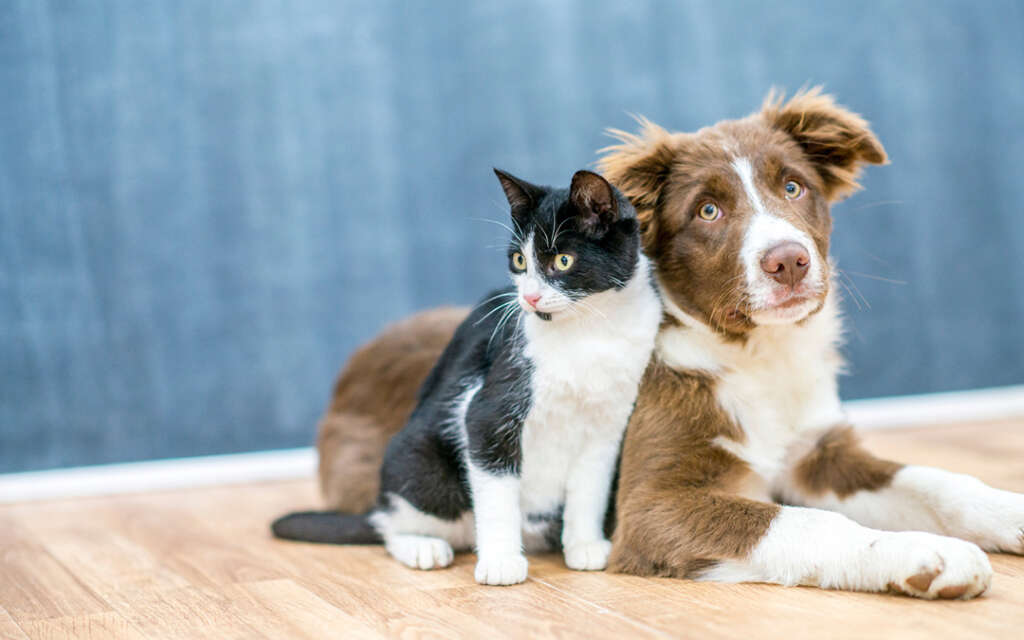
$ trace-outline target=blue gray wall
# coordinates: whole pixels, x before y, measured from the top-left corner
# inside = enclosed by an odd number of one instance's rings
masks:
[[[1021,184],[1024,148],[1024,5],[1018,2],[612,2],[236,2],[199,0],[55,2],[7,0],[0,4],[0,471],[307,445],[336,371],[353,348],[387,322],[433,304],[469,302],[505,278],[501,229],[476,219],[505,217],[492,164],[537,181],[565,183],[573,170],[593,162],[605,126],[632,128],[627,112],[641,113],[670,128],[691,129],[752,111],[772,84],[791,89],[819,82],[870,119],[892,156],[892,165],[868,170],[865,192],[836,207],[835,252],[861,302],[848,301],[850,374],[842,386],[850,398],[1024,383],[1024,286],[1020,266],[1024,242]]]

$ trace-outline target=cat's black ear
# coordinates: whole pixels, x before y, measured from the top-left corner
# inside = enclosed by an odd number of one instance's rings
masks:
[[[595,236],[601,236],[615,223],[619,215],[619,205],[613,188],[610,183],[598,174],[584,170],[580,170],[573,175],[570,190],[570,200],[577,214],[580,228],[584,233]]]
[[[493,171],[499,180],[514,214],[525,209],[533,208],[538,204],[543,194],[542,190],[538,187],[494,167]]]

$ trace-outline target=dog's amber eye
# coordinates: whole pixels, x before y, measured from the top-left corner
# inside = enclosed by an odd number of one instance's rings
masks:
[[[698,207],[697,213],[700,218],[706,221],[713,221],[718,219],[721,214],[719,207],[715,204],[711,202],[705,202]]]
[[[512,256],[512,264],[515,270],[522,271],[526,269],[526,262],[525,258],[523,254],[519,252],[515,252]]]
[[[786,198],[792,200],[800,197],[805,189],[796,181],[790,180],[784,186]]]
[[[574,262],[574,256],[563,253],[555,256],[554,263],[557,270],[562,271],[566,271],[571,268]]]

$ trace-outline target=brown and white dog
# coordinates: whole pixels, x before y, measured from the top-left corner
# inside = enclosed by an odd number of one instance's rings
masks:
[[[836,381],[842,362],[837,350],[841,329],[828,255],[831,203],[855,190],[861,166],[886,162],[883,147],[860,117],[836,105],[831,98],[811,90],[785,103],[771,97],[757,114],[690,133],[671,134],[647,122],[639,135],[618,134],[622,144],[610,148],[600,163],[608,178],[633,200],[646,227],[645,247],[657,268],[668,315],[624,445],[617,509],[619,521],[610,566],[619,571],[730,581],[757,581],[870,591],[892,590],[927,598],[970,598],[986,590],[992,571],[981,549],[1024,553],[1024,496],[990,488],[974,478],[933,469],[900,465],[873,457],[860,446],[841,409]]]
[[[722,122],[694,133],[670,133],[646,121],[638,135],[616,132],[622,144],[607,149],[600,163],[607,177],[634,202],[645,231],[645,250],[653,260],[667,310],[655,356],[645,377],[624,444],[610,569],[629,573],[727,581],[754,581],[868,591],[893,591],[926,598],[970,598],[985,591],[993,573],[983,550],[1024,553],[1024,495],[994,489],[969,476],[879,460],[863,449],[843,414],[837,391],[841,326],[829,263],[830,204],[855,190],[862,165],[885,163],[887,154],[865,122],[817,91],[808,91],[785,102],[770,97],[760,111],[742,120]],[[357,487],[367,481],[350,473],[322,479],[330,487]],[[436,324],[412,329],[422,339],[442,331]],[[427,371],[407,369],[405,380],[423,379]],[[398,367],[403,353],[380,354]],[[344,500],[336,504],[352,510],[366,505]]]

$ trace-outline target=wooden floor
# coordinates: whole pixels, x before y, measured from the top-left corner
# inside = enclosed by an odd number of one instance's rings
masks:
[[[268,536],[267,522],[288,509],[317,507],[317,495],[312,481],[170,492],[146,495],[0,506],[0,638],[297,638],[400,637],[763,638],[823,637],[830,638],[1024,638],[1024,558],[992,555],[996,575],[991,590],[978,601],[928,602],[902,597],[759,585],[727,585],[567,571],[558,556],[532,557],[528,582],[514,587],[480,587],[473,582],[473,556],[460,555],[451,569],[420,573],[400,567],[378,547],[343,548],[280,542]],[[974,474],[997,486],[1024,491],[1024,424],[1003,423],[869,434],[868,443],[875,451],[903,461],[932,464]]]

